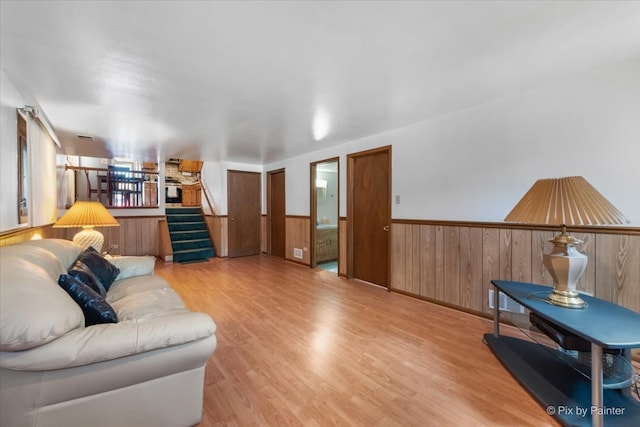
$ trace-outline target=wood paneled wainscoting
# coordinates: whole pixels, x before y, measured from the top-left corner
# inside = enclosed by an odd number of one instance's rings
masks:
[[[551,285],[553,281],[543,264],[543,253],[550,253],[553,245],[548,242],[557,232],[554,228],[500,223],[464,223],[437,221],[394,220],[392,225],[391,252],[391,286],[393,290],[475,313],[489,314],[488,293],[491,279],[511,280]],[[578,249],[589,257],[587,270],[580,279],[578,288],[595,296],[640,312],[640,229],[628,227],[575,227],[568,230],[584,243]]]
[[[216,252],[216,256],[221,257],[228,257],[228,215],[211,215],[209,214],[204,216],[213,241]]]
[[[339,253],[338,274],[341,276],[346,277],[347,273],[347,221],[346,217],[339,217],[338,222],[339,226],[338,235]]]
[[[158,222],[166,218],[163,216],[130,216],[126,217],[116,217],[121,226],[117,227],[96,227],[104,236],[103,251],[109,251],[114,254],[138,256],[145,255],[159,256]],[[45,238],[58,238],[70,240],[81,228],[53,228],[51,224],[46,226],[31,228],[3,234],[0,238],[0,247],[31,239],[36,235]],[[118,247],[110,250],[114,244]]]
[[[310,216],[301,216],[287,215],[285,218],[285,232],[286,236],[285,247],[285,259],[298,263],[306,265],[310,265]],[[301,259],[295,256],[296,249],[300,249],[302,253]]]

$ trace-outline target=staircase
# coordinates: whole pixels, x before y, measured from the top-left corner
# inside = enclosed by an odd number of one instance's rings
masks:
[[[173,262],[184,263],[204,261],[215,256],[215,251],[205,223],[203,215],[200,207],[166,208],[166,215],[173,252]]]

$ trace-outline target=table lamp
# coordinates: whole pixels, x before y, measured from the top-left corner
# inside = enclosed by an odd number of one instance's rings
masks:
[[[72,241],[84,250],[91,246],[99,252],[101,252],[104,241],[104,236],[98,230],[93,229],[97,227],[120,226],[118,222],[99,201],[78,201],[52,226],[55,228],[63,228],[82,227],[83,229],[74,236]]]
[[[548,303],[569,308],[584,308],[587,304],[580,298],[576,288],[577,282],[587,266],[587,257],[575,247],[583,242],[570,235],[566,229],[566,225],[597,225],[630,223],[627,219],[601,194],[582,177],[567,177],[537,180],[534,184],[506,217],[504,221],[537,224],[555,224],[562,228],[562,232],[549,241],[555,246],[551,254],[543,254],[543,262],[553,279],[554,289],[547,297]]]

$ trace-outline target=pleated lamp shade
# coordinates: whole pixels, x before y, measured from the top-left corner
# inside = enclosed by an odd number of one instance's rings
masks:
[[[578,176],[537,180],[534,184],[506,217],[504,221],[537,224],[577,225],[597,225],[626,224],[630,221],[600,193],[582,177]]]
[[[55,228],[64,228],[83,227],[83,230],[76,234],[73,239],[73,242],[85,249],[92,245],[99,253],[102,249],[104,241],[104,237],[100,232],[94,229],[94,227],[100,227],[119,226],[118,222],[99,201],[78,201],[52,226]]]

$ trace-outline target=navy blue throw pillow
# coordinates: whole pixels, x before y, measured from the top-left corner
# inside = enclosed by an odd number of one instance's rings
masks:
[[[64,274],[59,277],[58,283],[72,298],[81,308],[84,314],[85,320],[85,326],[89,326],[97,324],[108,323],[118,323],[117,314],[107,301],[90,287],[77,279],[67,274]]]
[[[68,274],[73,277],[92,288],[95,292],[99,293],[102,297],[106,297],[106,290],[102,284],[100,280],[84,262],[78,260],[74,264],[68,271]]]
[[[120,272],[118,268],[107,260],[98,252],[93,247],[89,247],[79,255],[74,265],[70,270],[75,268],[80,263],[84,264],[84,267],[78,266],[79,270],[82,271],[86,268],[88,268],[98,280],[106,292]]]

